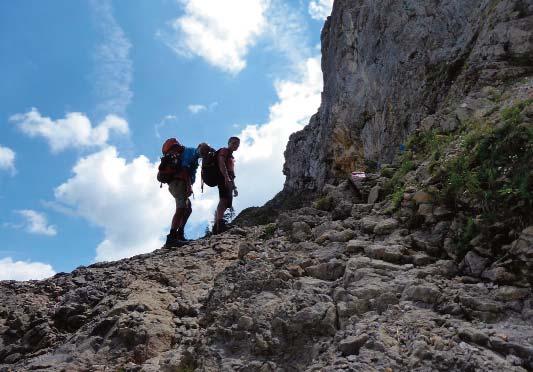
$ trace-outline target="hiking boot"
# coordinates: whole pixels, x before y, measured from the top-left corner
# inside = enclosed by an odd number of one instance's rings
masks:
[[[184,235],[184,231],[180,229],[179,228],[177,235],[177,240],[185,243],[191,241],[188,239],[186,239]]]
[[[180,246],[180,242],[177,235],[175,234],[168,234],[167,237],[166,242],[164,246],[165,248],[178,247]]]
[[[214,235],[222,233],[226,231],[227,230],[227,226],[225,220],[220,220],[216,222],[213,227],[213,233]]]

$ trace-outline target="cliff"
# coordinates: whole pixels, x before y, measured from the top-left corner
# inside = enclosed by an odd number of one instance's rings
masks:
[[[286,150],[284,172],[286,176],[285,191],[309,190],[320,191],[324,185],[344,179],[354,170],[363,170],[373,163],[390,163],[407,136],[419,127],[426,116],[446,114],[454,110],[462,98],[487,86],[507,84],[533,73],[532,2],[525,0],[477,0],[469,1],[445,0],[420,1],[416,0],[395,1],[349,0],[335,0],[331,17],[326,21],[322,33],[322,65],[324,84],[321,107],[305,129],[292,135]]]

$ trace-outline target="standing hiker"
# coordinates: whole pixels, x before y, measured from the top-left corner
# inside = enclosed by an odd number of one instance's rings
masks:
[[[196,173],[199,163],[201,145],[196,149],[183,146],[175,139],[168,139],[163,146],[163,156],[159,170],[159,175],[166,169],[172,172],[167,182],[169,185],[169,191],[175,200],[176,206],[176,210],[172,220],[170,232],[167,236],[165,247],[179,246],[185,242],[184,230],[187,221],[192,212],[192,207],[189,197],[192,193],[192,185],[194,184]],[[167,164],[164,164],[166,158],[171,160],[166,160]]]
[[[232,203],[233,197],[238,195],[236,186],[234,182],[235,176],[234,161],[233,152],[239,148],[240,140],[238,137],[230,137],[228,141],[228,147],[222,148],[217,151],[217,157],[218,167],[220,171],[220,176],[218,184],[219,196],[219,201],[215,215],[215,224],[213,228],[213,233],[217,234],[222,232],[226,229],[224,217],[225,210],[232,207]]]

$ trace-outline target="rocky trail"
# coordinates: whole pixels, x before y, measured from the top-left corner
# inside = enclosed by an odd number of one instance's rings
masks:
[[[530,287],[499,284],[485,280],[464,261],[459,264],[421,249],[420,231],[411,231],[383,211],[383,203],[363,204],[350,184],[329,188],[329,195],[339,198],[333,213],[307,207],[280,214],[275,224],[248,228],[236,227],[224,234],[196,241],[176,250],[162,250],[112,263],[100,263],[39,282],[1,282],[0,371],[36,370],[41,371],[420,371],[533,371],[533,297]],[[515,244],[527,243],[531,250],[533,235],[529,227]]]
[[[161,250],[119,261],[91,265],[41,281],[0,283],[0,371],[161,371],[166,372],[381,371],[533,371],[533,47],[533,0],[406,1],[336,0],[321,33],[324,89],[320,108],[303,130],[291,134],[285,153],[285,188],[265,206],[242,211],[237,226],[223,234],[202,239],[175,250]],[[353,171],[365,172],[365,179],[350,178]]]
[[[237,239],[228,236],[223,239],[212,239],[193,243],[178,250],[162,250],[112,263],[102,263],[76,269],[70,274],[58,274],[52,279],[40,282],[1,282],[0,329],[3,335],[0,345],[1,370],[81,370],[100,371],[117,370],[118,366],[128,369],[128,365],[143,362],[155,356],[165,360],[166,355],[160,355],[178,344],[185,348],[198,338],[198,314],[212,286],[213,278],[236,259]],[[169,361],[174,356],[175,351],[168,355]],[[25,363],[16,363],[23,358]]]

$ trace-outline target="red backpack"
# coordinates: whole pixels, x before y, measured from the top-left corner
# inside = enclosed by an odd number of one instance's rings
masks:
[[[160,162],[158,169],[157,179],[161,184],[161,188],[163,183],[171,183],[176,177],[180,171],[182,167],[181,162],[182,154],[185,147],[178,142],[176,138],[170,138],[163,143],[162,150],[163,155]]]

